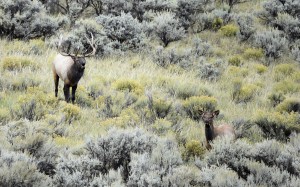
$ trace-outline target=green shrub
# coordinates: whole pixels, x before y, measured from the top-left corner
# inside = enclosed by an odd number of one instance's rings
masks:
[[[275,76],[274,74],[275,80],[279,81],[277,80],[280,80],[287,78],[286,77],[291,75],[296,71],[297,67],[297,66],[294,65],[289,63],[285,63],[277,65],[276,65],[274,69],[274,72]]]
[[[187,82],[175,80],[177,81],[171,81],[166,83],[166,87],[168,88],[168,92],[172,95],[173,95],[180,99],[186,99],[193,96],[207,95],[210,96],[211,94],[208,89],[200,84],[195,82],[191,82],[188,84],[185,83]]]
[[[156,117],[161,118],[163,118],[167,116],[170,110],[172,105],[171,102],[158,98],[154,98],[152,102],[152,104],[150,104],[150,109],[152,109]]]
[[[9,121],[10,117],[10,111],[8,109],[4,108],[0,109],[0,126],[2,123],[2,125]]]
[[[229,25],[222,26],[219,31],[220,31],[222,35],[229,37],[236,36],[239,30],[239,27],[233,24],[227,24]]]
[[[203,147],[199,141],[195,140],[190,140],[186,142],[185,147],[183,154],[183,159],[187,161],[190,159],[194,159],[196,157],[202,158],[204,154],[206,151],[205,147]]]
[[[194,96],[184,100],[182,104],[185,111],[190,118],[197,120],[201,119],[200,110],[211,110],[211,111],[215,110],[217,106],[217,102],[216,98],[207,96]]]
[[[290,98],[286,99],[281,103],[277,105],[276,110],[279,112],[299,112],[300,114],[300,99],[296,98]]]
[[[253,122],[257,124],[261,129],[264,133],[267,138],[273,138],[281,141],[285,141],[289,139],[289,137],[292,133],[293,132],[300,132],[300,127],[299,114],[295,113],[281,113],[277,112],[261,111],[257,111],[254,116],[254,120]]]
[[[40,55],[46,50],[46,46],[44,41],[41,39],[34,39],[29,41],[29,44],[30,48],[29,46],[30,53],[32,53],[36,55]]]
[[[223,19],[218,17],[217,17],[213,20],[212,25],[213,30],[217,30],[220,29],[223,24]]]
[[[290,93],[295,93],[300,91],[300,87],[299,83],[296,83],[292,81],[288,80],[285,80],[281,81],[275,84],[273,89],[274,89],[275,92],[281,92],[285,94]]]
[[[130,92],[134,92],[139,95],[143,94],[144,89],[142,85],[138,82],[134,80],[123,79],[119,79],[115,81],[112,85],[115,89],[122,91],[126,91],[126,90]]]
[[[11,81],[9,87],[12,90],[16,90],[20,91],[28,89],[30,87],[36,87],[40,85],[41,81],[39,80],[35,77],[28,77],[28,75],[20,75],[18,76],[12,80]]]
[[[80,117],[80,109],[79,107],[69,103],[66,103],[63,108],[63,111],[65,115],[66,119],[66,121],[70,124],[72,121],[80,119],[81,115]]]
[[[268,70],[268,67],[264,65],[260,64],[254,64],[254,66],[253,64],[254,68],[258,74],[262,74]]]
[[[75,103],[76,103],[81,106],[84,107],[91,107],[92,105],[92,101],[88,94],[87,90],[82,86],[78,86],[76,93],[76,99]]]
[[[233,97],[234,101],[238,103],[243,102],[249,102],[255,95],[259,89],[260,88],[256,85],[252,84],[247,84],[243,85],[240,81],[234,83],[233,93]]]
[[[229,58],[228,61],[229,64],[235,66],[240,66],[242,63],[242,59],[240,55],[236,55],[234,56]]]
[[[244,52],[243,56],[245,57],[243,58],[249,59],[253,59],[257,60],[263,57],[264,55],[264,53],[262,49],[260,48],[247,48]]]
[[[13,116],[17,118],[18,119],[25,118],[32,121],[33,120],[39,120],[43,118],[57,103],[57,99],[51,94],[45,94],[44,91],[40,90],[41,89],[29,87],[26,92],[26,93],[20,96],[19,97],[17,102],[16,105],[12,106],[12,110]]]
[[[284,93],[278,92],[273,92],[275,93],[271,93],[268,97],[268,98],[270,101],[273,107],[277,106],[278,104],[282,102],[285,98],[286,97],[282,94]]]
[[[234,66],[229,66],[228,69],[228,74],[231,76],[236,78],[237,77],[245,77],[249,74],[249,70],[245,68]]]
[[[159,119],[161,118],[157,119],[153,125],[152,126],[153,131],[159,135],[161,136],[166,134],[166,132],[167,134],[170,129],[171,131],[172,124],[171,122],[165,119]]]
[[[20,71],[21,70],[24,68],[26,68],[30,67],[34,69],[38,68],[37,67],[37,64],[31,59],[27,57],[13,56],[8,56],[3,59],[1,65],[2,63],[2,69],[5,70],[13,71],[16,70]]]

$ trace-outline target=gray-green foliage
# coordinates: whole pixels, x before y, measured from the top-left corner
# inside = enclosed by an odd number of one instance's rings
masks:
[[[232,19],[232,15],[228,13],[229,12],[221,9],[211,9],[213,10],[202,12],[200,13],[195,15],[195,20],[192,28],[195,33],[210,29],[211,30],[217,30],[222,26],[228,23]]]
[[[74,26],[75,21],[79,18],[81,17],[84,12],[90,5],[90,0],[66,0],[62,1],[56,0],[52,0],[47,3],[47,7],[51,10],[48,10],[53,13],[54,12],[58,12],[62,14],[67,16],[69,21],[70,21],[71,27]]]
[[[0,186],[13,187],[17,186],[28,187],[49,186],[53,185],[52,184],[51,178],[39,172],[36,165],[32,159],[24,153],[19,152],[15,152],[0,148]]]
[[[101,165],[102,167],[104,163],[99,160],[100,159],[92,158],[86,155],[82,156],[67,155],[59,158],[56,170],[56,173],[54,177],[54,182],[55,186],[79,186],[77,187],[84,186],[110,186],[115,183],[118,182],[122,184],[122,179],[120,173],[112,169],[107,172],[107,174],[102,174]]]
[[[202,78],[202,79],[206,79],[210,81],[217,80],[221,74],[223,70],[224,62],[220,59],[218,59],[213,63],[206,62],[206,59],[204,58],[200,58],[198,63],[197,64],[197,68],[198,76]]]
[[[236,19],[236,23],[238,24],[239,28],[238,38],[242,41],[245,41],[250,40],[251,42],[251,37],[253,37],[255,30],[253,20],[254,19],[252,15],[250,14],[241,14],[243,15],[238,15],[238,17]]]
[[[121,15],[120,16],[102,15],[98,17],[97,18],[97,22],[103,26],[104,30],[105,33],[109,40],[109,44],[113,49],[118,50],[124,51],[127,50],[134,50],[138,49],[142,46],[144,37],[141,26],[137,19],[133,18],[131,14],[127,13],[121,13]]]
[[[144,186],[148,185],[153,186],[168,186],[169,184],[176,185],[175,183],[171,183],[170,179],[172,176],[175,169],[179,167],[182,163],[181,157],[176,145],[173,141],[167,140],[160,140],[155,148],[150,152],[146,152],[142,154],[132,154],[132,160],[130,164],[131,168],[131,174],[127,184],[131,186]]]
[[[218,140],[214,142],[212,151],[209,152],[204,159],[204,163],[199,162],[198,164],[201,169],[205,164],[212,165],[222,166],[224,165],[235,171],[248,185],[279,186],[287,186],[300,180],[294,176],[297,176],[299,171],[298,157],[299,157],[297,142],[299,141],[299,135],[297,135],[292,137],[290,142],[286,145],[284,145],[274,140],[266,140],[262,142],[251,145],[243,141],[238,140],[233,142],[229,139]]]
[[[255,36],[255,40],[254,42],[256,46],[262,48],[264,51],[265,56],[269,59],[275,59],[280,57],[285,51],[287,47],[288,42],[284,36],[280,31],[276,30],[271,30],[269,31],[257,32]]]
[[[300,22],[296,23],[299,18],[300,2],[296,0],[271,0],[269,1],[263,2],[263,8],[264,8],[261,12],[260,11],[258,16],[268,24],[278,28],[278,29],[283,30],[288,29],[282,26],[286,25],[285,24],[290,26],[290,28],[293,28],[299,31],[299,23]],[[280,21],[280,16],[286,14],[287,18],[290,18],[285,20],[285,22],[278,22],[278,17]],[[298,33],[295,37],[291,36],[292,39],[300,38]],[[288,25],[291,24],[293,25]]]
[[[180,66],[184,68],[186,68],[190,67],[192,63],[191,58],[191,52],[193,52],[189,49],[187,49],[182,52],[176,51],[175,49],[167,50],[165,49],[161,46],[160,46],[154,51],[153,58],[154,62],[158,65],[162,67],[167,67],[168,65],[175,64]]]
[[[176,19],[174,14],[170,12],[163,12],[165,13],[160,13],[155,16],[152,22],[148,23],[150,24],[149,27],[152,32],[152,34],[156,37],[160,39],[165,47],[171,42],[176,41],[181,39],[185,36],[185,32],[183,28],[184,27],[181,27],[178,20]]]
[[[214,9],[214,1],[212,0],[178,0],[177,5],[176,15],[179,19],[181,24],[186,31],[196,20],[198,14],[201,13],[208,12]]]
[[[300,2],[297,0],[271,0],[263,3],[263,10],[259,12],[258,17],[266,23],[266,24],[271,26],[283,32],[284,36],[288,39],[289,43],[289,45],[295,48],[299,47],[294,43],[294,42],[300,39],[300,18],[299,14],[300,8]],[[292,52],[295,54],[295,51]]]
[[[0,1],[0,30],[1,36],[5,36],[11,39],[15,38],[22,39],[29,39],[43,36],[47,37],[53,35],[56,31],[60,27],[62,23],[57,19],[46,14],[46,11],[41,3],[36,0],[32,1],[28,0],[10,0],[6,1]]]
[[[157,141],[157,137],[146,133],[139,129],[122,131],[114,129],[112,129],[108,132],[109,134],[107,136],[99,138],[95,140],[89,140],[86,145],[87,154],[90,158],[97,159],[100,163],[98,170],[100,170],[102,174],[107,174],[110,169],[115,169],[122,168],[122,175],[124,179],[128,179],[130,172],[129,164],[131,161],[131,153],[138,153],[151,152],[155,146]]]
[[[48,130],[43,123],[23,121],[19,121],[17,122],[13,122],[6,125],[4,129],[6,133],[6,139],[9,144],[11,149],[17,152],[25,152],[29,154],[38,165],[37,166],[41,172],[45,173],[49,175],[54,175],[54,166],[56,163],[57,153],[57,149],[51,141],[50,138],[52,132],[49,128]]]

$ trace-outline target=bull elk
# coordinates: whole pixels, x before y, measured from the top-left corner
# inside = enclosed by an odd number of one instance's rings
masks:
[[[92,52],[81,55],[78,55],[78,52],[74,54],[70,54],[69,51],[67,53],[63,52],[60,50],[62,41],[62,37],[61,37],[58,45],[59,49],[59,54],[57,54],[52,64],[52,68],[53,72],[55,87],[55,96],[56,98],[58,94],[58,90],[59,78],[64,82],[64,87],[63,89],[66,102],[70,102],[70,87],[72,87],[72,94],[71,99],[73,104],[75,100],[75,94],[79,80],[80,80],[84,73],[85,67],[86,62],[85,57],[87,57],[95,55],[96,49],[95,47],[93,35],[91,33],[91,38],[90,40],[87,36],[86,38],[92,49],[93,49]],[[70,45],[69,48],[70,50]]]
[[[215,127],[213,124],[214,117],[218,116],[219,114],[219,110],[213,111],[215,112],[207,111],[203,112],[205,111],[200,110],[200,112],[201,118],[205,125],[206,146],[207,149],[211,149],[211,145],[210,144],[216,137],[221,136],[231,136],[234,140],[235,136],[235,132],[232,126],[231,126],[227,124],[223,124]]]

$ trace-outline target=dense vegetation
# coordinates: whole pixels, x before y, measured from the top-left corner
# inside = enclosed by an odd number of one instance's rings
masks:
[[[0,186],[190,186],[300,186],[300,11],[300,0],[125,0],[9,0],[0,2]],[[96,57],[88,58],[85,74],[79,83],[75,104],[65,103],[60,81],[59,97],[55,99],[51,65],[52,61],[57,52],[58,40],[63,36],[61,50],[65,52],[84,52],[90,49],[87,39],[92,33],[97,47]],[[222,112],[215,121],[215,125],[226,123],[234,126],[237,136],[235,141],[226,138],[216,139],[209,151],[205,149],[204,125],[199,119],[199,109],[210,110],[218,109]]]

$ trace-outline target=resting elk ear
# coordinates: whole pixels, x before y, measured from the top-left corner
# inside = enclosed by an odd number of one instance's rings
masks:
[[[214,117],[218,116],[220,112],[221,111],[217,110],[213,112]]]

